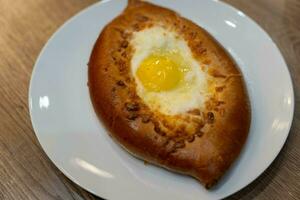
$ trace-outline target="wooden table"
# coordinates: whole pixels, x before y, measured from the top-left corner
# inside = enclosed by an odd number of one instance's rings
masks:
[[[51,35],[68,19],[82,9],[98,1],[95,0],[0,0],[0,199],[22,200],[29,199],[61,199],[65,200],[72,199],[100,199],[87,192],[69,180],[52,164],[43,151],[36,138],[31,125],[28,109],[28,92],[29,82],[34,63],[41,49]],[[295,116],[289,137],[283,149],[273,164],[255,181],[241,191],[227,199],[256,199],[260,200],[277,199],[300,199],[300,97],[300,0],[224,0],[230,4],[238,8],[250,16],[268,32],[280,49],[286,60],[293,79],[296,99]]]

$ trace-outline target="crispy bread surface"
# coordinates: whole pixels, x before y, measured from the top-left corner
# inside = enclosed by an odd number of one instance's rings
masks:
[[[88,81],[92,103],[97,114],[104,123],[113,139],[133,155],[148,162],[176,172],[193,176],[208,188],[214,185],[226,171],[238,156],[246,140],[250,124],[250,107],[247,93],[242,75],[231,58],[221,46],[204,30],[194,23],[183,18],[173,11],[149,3],[136,0],[130,0],[126,9],[103,29],[93,49],[89,62]],[[156,23],[180,34],[187,43],[197,61],[207,66],[206,72],[212,77],[215,96],[207,101],[203,110],[194,110],[189,113],[200,116],[202,120],[190,132],[182,128],[174,134],[165,127],[162,118],[151,111],[136,94],[134,80],[130,72],[130,62],[133,52],[133,48],[130,44],[130,39],[133,33],[156,25]],[[174,127],[169,127],[174,133]]]

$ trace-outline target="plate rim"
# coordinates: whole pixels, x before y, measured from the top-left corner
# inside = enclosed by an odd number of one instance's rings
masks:
[[[42,144],[41,139],[38,133],[34,120],[32,108],[32,98],[31,100],[32,92],[33,82],[36,76],[36,71],[43,55],[49,45],[54,39],[67,25],[71,23],[82,16],[82,15],[95,7],[100,6],[106,2],[115,1],[113,0],[101,0],[90,5],[84,8],[72,16],[56,29],[49,38],[44,44],[37,57],[33,66],[30,79],[28,91],[28,104],[30,119],[31,124],[34,132],[39,144],[42,148],[41,149],[52,163],[58,169],[70,180],[78,186],[100,198],[105,198],[96,193],[93,189],[85,187],[80,184],[78,179],[69,174],[64,168],[55,162],[53,158],[49,154],[46,150]],[[285,66],[284,65],[284,70],[286,70],[288,77],[288,84],[290,89],[291,95],[291,111],[289,114],[289,120],[284,138],[281,142],[280,146],[277,150],[274,157],[268,163],[261,172],[252,178],[251,178],[249,182],[233,192],[221,198],[230,197],[245,188],[250,184],[261,176],[272,164],[279,155],[285,144],[290,134],[291,129],[293,122],[295,110],[295,96],[293,80],[288,66],[285,58],[282,53],[280,49],[265,29],[252,18],[239,9],[228,3],[223,1],[217,0],[205,0],[208,1],[213,1],[223,6],[228,8],[232,11],[237,11],[242,12],[247,20],[252,23],[265,34],[274,46],[279,53]]]

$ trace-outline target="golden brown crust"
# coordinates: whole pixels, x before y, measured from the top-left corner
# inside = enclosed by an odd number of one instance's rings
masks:
[[[95,45],[90,58],[89,67],[89,86],[91,98],[96,112],[109,130],[110,135],[120,144],[131,153],[140,158],[149,162],[177,172],[190,175],[196,178],[209,188],[222,176],[239,154],[247,136],[250,124],[250,108],[247,93],[241,74],[230,57],[220,45],[205,31],[192,22],[181,17],[173,11],[144,2],[136,0],[129,0],[129,4],[125,11],[103,29]],[[211,86],[215,94],[206,103],[205,111],[193,110],[189,114],[200,115],[203,122],[198,130],[191,133],[170,135],[161,129],[165,126],[160,124],[146,106],[141,101],[134,91],[135,87],[134,80],[130,75],[129,70],[132,48],[128,42],[133,32],[153,26],[157,22],[170,27],[184,37],[192,51],[195,59],[208,66],[206,70],[213,79]]]

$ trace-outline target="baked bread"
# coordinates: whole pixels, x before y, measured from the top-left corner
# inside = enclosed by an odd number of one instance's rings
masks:
[[[104,123],[113,139],[125,149],[135,156],[148,162],[176,172],[192,176],[199,180],[207,188],[213,186],[226,171],[238,156],[246,140],[250,124],[250,108],[248,96],[242,75],[233,60],[211,35],[194,23],[171,10],[157,6],[147,2],[136,0],[129,0],[127,8],[103,29],[92,51],[89,63],[88,82],[92,103],[97,114]],[[172,73],[166,79],[161,80],[151,66],[152,55],[158,62],[176,65],[178,57],[191,65],[196,64],[191,59],[197,62],[196,69],[200,72],[194,72],[192,68],[185,70],[172,68],[162,69],[164,73]],[[199,79],[199,84],[192,83],[182,91],[186,91],[184,95],[175,89],[179,83],[191,81],[183,77],[188,73],[196,74],[193,80]],[[160,50],[150,54],[150,60],[145,57],[146,66],[144,74],[138,70],[142,62],[136,64],[142,52],[153,51],[157,46]],[[173,56],[174,51],[164,50],[175,47],[181,56]],[[194,94],[195,98],[189,96],[188,94]],[[168,51],[167,55],[161,51]],[[138,66],[135,72],[134,65]],[[175,78],[181,77],[180,81]]]

